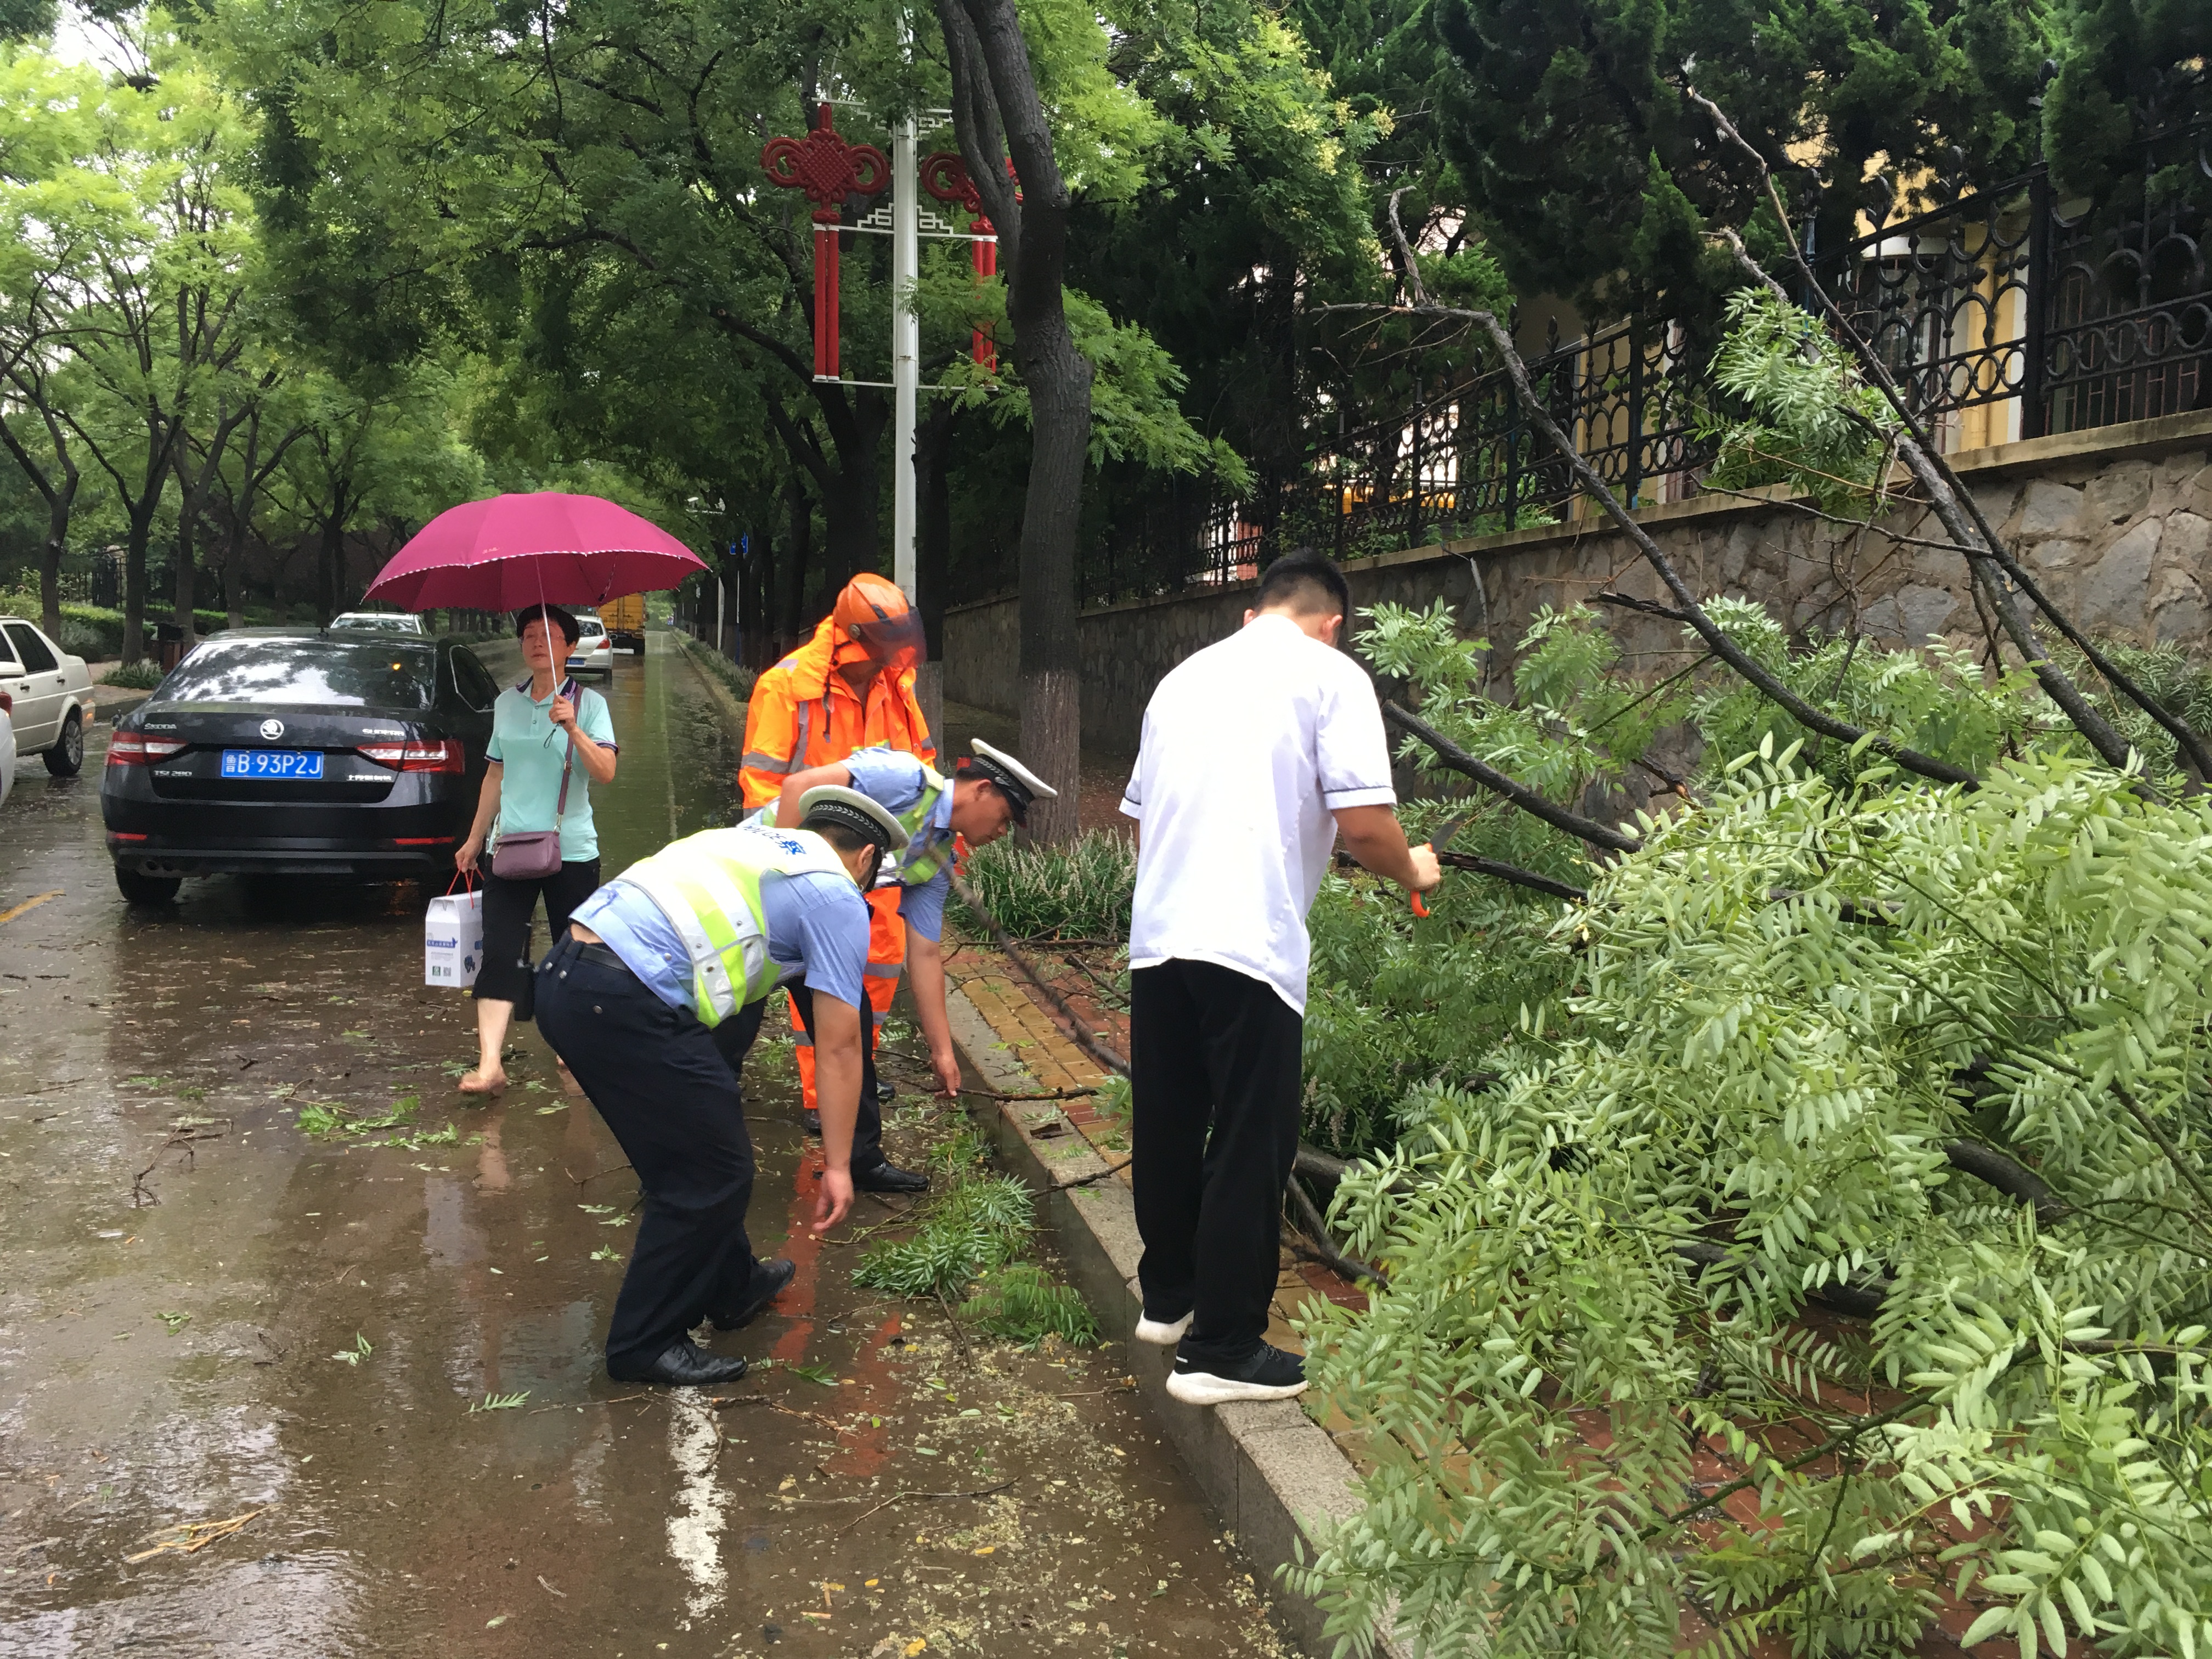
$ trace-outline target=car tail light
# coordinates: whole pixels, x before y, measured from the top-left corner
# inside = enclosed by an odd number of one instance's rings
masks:
[[[184,739],[149,736],[140,732],[116,732],[112,738],[107,752],[107,764],[125,766],[148,764],[168,759],[190,746]]]
[[[461,741],[450,739],[433,742],[391,743],[360,745],[356,752],[370,760],[403,772],[463,773],[465,769],[465,750]]]

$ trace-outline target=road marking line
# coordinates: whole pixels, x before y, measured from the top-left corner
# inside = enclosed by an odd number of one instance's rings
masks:
[[[33,897],[8,910],[0,913],[0,924],[3,924],[51,900],[63,896],[63,890],[57,890]]]

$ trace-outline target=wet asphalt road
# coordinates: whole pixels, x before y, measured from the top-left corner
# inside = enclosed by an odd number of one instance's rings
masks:
[[[189,883],[172,911],[126,913],[102,849],[96,799],[105,726],[77,781],[21,775],[0,826],[0,1655],[545,1656],[1279,1654],[1249,1571],[1120,1382],[1121,1352],[961,1347],[936,1310],[884,1302],[850,1285],[856,1231],[898,1220],[866,1200],[838,1242],[816,1246],[786,1046],[763,1047],[746,1082],[762,1166],[751,1228],[764,1252],[781,1237],[800,1271],[775,1312],[716,1346],[774,1361],[714,1401],[610,1383],[599,1365],[606,1311],[628,1255],[635,1185],[588,1103],[563,1097],[533,1028],[519,1027],[505,1101],[477,1109],[451,1087],[474,1048],[465,998],[421,986],[419,890],[225,878]],[[623,756],[599,818],[606,872],[728,815],[734,750],[693,670],[656,652],[619,661],[610,696]],[[918,1161],[952,1115],[911,1104],[899,1113],[893,1155]],[[324,1113],[387,1127],[307,1134]]]

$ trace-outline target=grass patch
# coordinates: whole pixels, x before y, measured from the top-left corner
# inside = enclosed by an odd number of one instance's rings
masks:
[[[1135,845],[1120,835],[1093,830],[1068,847],[1018,846],[1009,838],[977,850],[968,860],[963,877],[978,900],[1011,935],[1018,939],[1118,941],[1127,938],[1137,858]],[[980,932],[981,919],[972,919]]]
[[[118,665],[102,676],[100,683],[108,686],[137,690],[152,690],[157,687],[164,677],[159,665],[150,660],[143,659],[131,665]]]

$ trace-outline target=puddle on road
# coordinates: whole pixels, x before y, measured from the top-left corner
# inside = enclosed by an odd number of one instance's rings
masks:
[[[965,1355],[938,1310],[880,1300],[849,1282],[858,1243],[814,1244],[787,1046],[763,1050],[748,1082],[761,1165],[752,1228],[763,1247],[786,1232],[800,1273],[776,1313],[713,1346],[769,1362],[715,1400],[610,1383],[599,1346],[632,1235],[635,1187],[588,1103],[562,1096],[534,1030],[522,1030],[509,1095],[489,1110],[464,1105],[449,1077],[472,1050],[465,999],[419,986],[419,897],[410,889],[193,882],[172,915],[131,918],[113,893],[91,777],[10,799],[0,851],[0,907],[62,889],[2,933],[0,1172],[11,1239],[0,1297],[0,1655],[566,1655],[1276,1654],[1249,1572],[1121,1382],[1121,1349],[1022,1352],[972,1338]],[[715,710],[681,664],[623,662],[610,690],[623,769],[599,807],[608,870],[728,815],[733,754]],[[412,1116],[382,1131],[311,1139],[295,1118],[317,1103],[371,1119],[413,1097]],[[894,1154],[915,1162],[954,1119],[909,1106],[893,1131]],[[204,1547],[178,1526],[249,1516]],[[864,1199],[861,1226],[892,1219],[888,1206]]]

